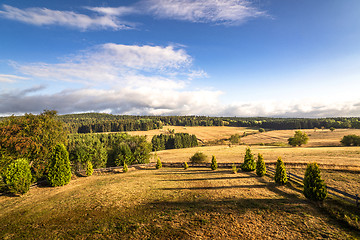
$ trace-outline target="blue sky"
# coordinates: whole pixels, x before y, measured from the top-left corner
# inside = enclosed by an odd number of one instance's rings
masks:
[[[26,113],[38,113],[45,109],[56,109],[60,114],[84,112],[104,112],[116,114],[168,115],[249,116],[312,117],[360,116],[360,0],[320,0],[316,1],[278,0],[149,0],[127,1],[39,1],[2,0],[0,4],[0,116]]]

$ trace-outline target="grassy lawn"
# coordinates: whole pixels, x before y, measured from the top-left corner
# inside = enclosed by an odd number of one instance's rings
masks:
[[[326,211],[314,204],[307,202],[296,185],[276,186],[270,177],[259,178],[252,173],[244,173],[232,174],[230,170],[188,169],[163,168],[159,170],[152,169],[133,171],[123,174],[110,174],[74,179],[68,186],[54,188],[44,187],[33,188],[25,195],[20,197],[0,196],[0,239],[69,239],[105,239],[109,238],[140,239],[235,239],[243,238],[252,239],[264,238],[269,239],[279,238],[284,239],[309,239],[320,238],[343,239],[360,238],[358,230],[343,222],[339,221]]]

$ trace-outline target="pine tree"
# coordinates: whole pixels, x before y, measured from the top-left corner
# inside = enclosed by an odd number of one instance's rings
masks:
[[[246,149],[246,153],[244,157],[244,162],[241,166],[241,170],[249,172],[250,171],[254,171],[256,167],[256,165],[253,154],[252,155],[251,150],[252,149],[248,148]]]
[[[87,176],[91,176],[93,173],[94,172],[92,163],[90,162],[92,161],[88,161],[87,163],[86,174]]]
[[[282,157],[279,157],[276,164],[276,171],[274,179],[277,184],[281,184],[282,185],[286,184],[288,180],[284,163],[281,158]]]
[[[304,190],[303,192],[306,198],[307,198],[314,201],[323,201],[327,196],[327,189],[323,179],[321,179],[320,170],[317,163],[313,162],[315,163],[309,163],[306,170],[303,182],[304,184]]]
[[[32,177],[29,163],[26,159],[22,158],[19,158],[10,164],[6,170],[4,176],[5,184],[6,184],[9,191],[10,192],[17,194],[23,194],[29,191],[30,186]]]
[[[63,144],[60,144],[56,145],[51,156],[49,168],[47,176],[48,181],[51,186],[61,186],[65,185],[69,183],[71,178],[71,170],[69,158],[69,155],[64,145]]]
[[[218,167],[217,161],[215,156],[213,154],[212,159],[211,168],[212,170],[216,170]]]
[[[258,158],[256,164],[256,173],[257,175],[262,177],[263,176],[266,174],[266,167],[263,156],[261,155],[263,154],[258,153]]]
[[[124,161],[123,170],[124,173],[128,172],[128,167],[126,163]]]
[[[188,163],[186,162],[184,162],[184,168],[185,170],[189,168]]]
[[[162,164],[160,159],[161,158],[157,157],[156,169],[158,169],[162,168]]]

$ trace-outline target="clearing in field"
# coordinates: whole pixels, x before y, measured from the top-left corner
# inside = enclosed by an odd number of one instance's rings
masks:
[[[72,239],[102,238],[143,239],[237,239],[241,238],[252,239],[303,239],[326,238],[337,239],[360,238],[359,233],[350,227],[340,223],[323,210],[305,199],[298,188],[292,185],[284,186],[276,186],[268,175],[263,178],[256,177],[254,173],[243,173],[234,174],[228,169],[221,169],[214,171],[207,169],[191,168],[187,170],[171,168],[156,170],[152,168],[120,174],[98,175],[74,180],[67,186],[54,188],[44,187],[33,188],[29,193],[21,197],[0,196],[0,239],[19,239],[26,238],[49,239],[61,238]]]

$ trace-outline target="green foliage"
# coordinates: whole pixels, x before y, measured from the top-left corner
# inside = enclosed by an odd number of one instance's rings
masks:
[[[327,189],[323,179],[321,179],[320,170],[317,163],[308,163],[303,182],[304,184],[304,188],[303,192],[306,198],[307,198],[314,201],[323,201],[327,196]]]
[[[193,163],[202,163],[206,162],[207,157],[204,153],[200,152],[196,152],[190,159],[190,162]]]
[[[124,173],[128,172],[128,166],[125,162],[123,166],[123,171]]]
[[[0,122],[0,174],[4,172],[7,168],[9,164],[19,158],[24,158],[28,159],[33,175],[33,179],[40,179],[46,172],[46,168],[51,155],[51,151],[56,144],[61,143],[65,143],[67,134],[64,130],[63,123],[57,120],[56,111],[45,111],[39,115],[27,114],[23,116],[19,117],[12,116]]]
[[[48,181],[51,186],[61,186],[65,185],[69,183],[71,178],[71,170],[69,158],[69,155],[64,145],[62,144],[57,144],[54,149],[51,157],[50,160],[49,168],[47,176]]]
[[[91,176],[93,173],[94,172],[92,163],[89,161],[87,163],[86,174],[87,176]]]
[[[309,138],[308,137],[306,133],[299,130],[300,131],[295,131],[294,137],[292,137],[288,139],[288,143],[292,146],[300,146],[307,143]]]
[[[256,165],[253,154],[251,153],[251,149],[249,148],[247,148],[246,151],[244,158],[244,162],[241,166],[241,170],[249,172],[250,171],[254,171],[256,169]]]
[[[330,127],[329,129],[332,133],[335,129],[334,127]]]
[[[213,154],[212,158],[211,167],[212,170],[216,170],[218,167],[217,161],[215,156]]]
[[[156,169],[158,169],[162,168],[162,165],[161,160],[158,156],[157,158]]]
[[[277,184],[281,184],[282,185],[286,184],[288,180],[284,163],[281,157],[279,157],[276,164],[276,170],[274,179]]]
[[[185,170],[189,168],[189,166],[187,162],[184,162],[184,168]]]
[[[115,165],[118,166],[124,165],[124,163],[129,164],[131,164],[134,160],[134,156],[128,144],[124,143],[122,143],[118,146],[114,147],[115,155]]]
[[[259,132],[261,133],[265,132],[265,129],[263,128],[259,128]]]
[[[235,175],[237,172],[238,171],[236,166],[234,162],[232,165],[232,170]]]
[[[258,158],[256,164],[256,174],[261,177],[265,175],[266,173],[266,167],[263,156],[262,154],[258,153]]]
[[[10,164],[6,170],[4,176],[5,183],[7,186],[8,191],[17,194],[23,194],[29,191],[30,186],[32,177],[30,168],[29,163],[26,159],[22,158],[18,159],[17,159]]]
[[[360,136],[356,135],[347,135],[343,137],[341,141],[340,141],[342,145],[347,146],[360,146]]]
[[[231,135],[229,140],[231,144],[236,145],[234,144],[239,144],[240,142],[241,136],[238,134],[235,134]]]
[[[175,134],[170,134],[172,135],[166,134],[154,135],[151,142],[152,142],[153,151],[158,151],[168,149],[173,149],[186,148],[198,146],[197,138],[195,135],[191,135],[187,133],[177,133]]]

